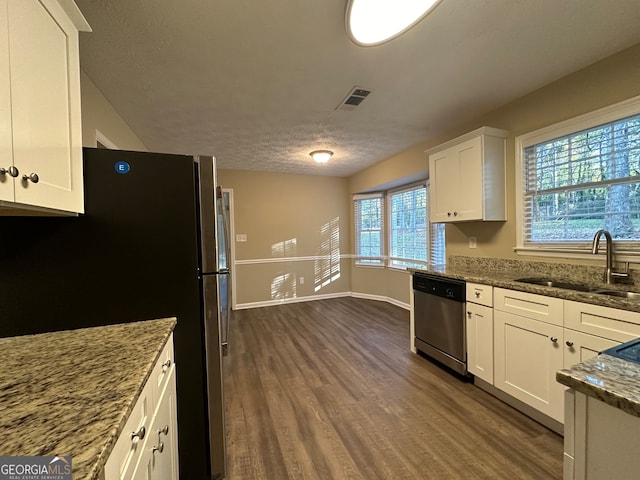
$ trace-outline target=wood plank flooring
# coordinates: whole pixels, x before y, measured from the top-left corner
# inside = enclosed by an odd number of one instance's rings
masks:
[[[339,298],[233,312],[228,355],[224,358],[228,472],[229,480],[335,479],[560,479],[562,475],[562,438],[483,391],[408,350],[409,312],[387,303],[353,298]]]

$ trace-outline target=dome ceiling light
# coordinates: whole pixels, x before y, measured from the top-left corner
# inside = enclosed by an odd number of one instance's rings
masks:
[[[310,155],[313,159],[315,161],[322,164],[327,162],[333,155],[333,152],[329,150],[318,150],[310,152]]]
[[[441,0],[349,0],[346,15],[346,26],[348,34],[355,43],[362,46],[373,46],[387,41],[400,35],[416,24],[430,12]]]

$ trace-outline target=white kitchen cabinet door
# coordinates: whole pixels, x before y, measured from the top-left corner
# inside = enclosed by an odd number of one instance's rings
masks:
[[[598,353],[606,349],[619,345],[621,342],[600,337],[568,329],[564,329],[564,368],[568,368],[580,362],[585,361],[598,355]]]
[[[456,201],[456,197],[459,196],[459,167],[456,161],[452,157],[452,152],[448,150],[431,156],[429,160],[430,190],[430,218],[432,222],[448,222],[452,220],[453,210]]]
[[[80,83],[78,41],[78,28],[90,29],[72,2],[60,3],[56,0],[2,0],[6,17],[6,33],[0,63],[8,57],[9,76],[3,76],[0,95],[9,95],[10,111],[6,116],[6,97],[0,100],[3,116],[0,135],[6,140],[7,122],[11,131],[11,142],[2,146],[12,145],[11,152],[5,159],[3,167],[14,166],[19,173],[15,180],[4,173],[0,182],[2,187],[1,200],[14,202],[18,208],[52,209],[79,213],[84,211],[80,98]],[[13,197],[8,191],[13,188]]]
[[[12,135],[10,87],[9,49],[8,36],[8,0],[0,0],[0,201],[8,201],[12,202],[14,199],[14,180],[9,174],[9,168],[13,166]]]
[[[563,368],[563,327],[502,311],[494,310],[494,384],[499,389],[554,419],[562,423],[564,415],[563,396],[564,387],[555,380],[555,372]]]
[[[468,370],[477,377],[482,379],[490,384],[494,384],[494,352],[493,309],[489,307],[472,303],[467,303],[467,354]]]
[[[507,132],[500,130],[483,127],[426,152],[429,156],[430,194],[430,218],[435,222],[456,222],[480,220],[506,220],[505,171],[505,140]]]

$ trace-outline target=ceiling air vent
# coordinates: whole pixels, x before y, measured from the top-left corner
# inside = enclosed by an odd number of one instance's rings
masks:
[[[372,91],[360,87],[355,86],[340,104],[338,105],[337,109],[342,110],[354,110]]]

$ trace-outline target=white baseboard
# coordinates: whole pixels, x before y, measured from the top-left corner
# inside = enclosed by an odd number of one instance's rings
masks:
[[[341,292],[339,293],[308,296],[256,302],[237,304],[234,306],[234,310],[238,310],[256,308],[295,303],[334,298],[349,297],[360,298],[379,301],[383,301],[397,306],[406,310],[410,310],[410,304],[404,303],[392,298],[377,295],[365,294],[357,292]]]

